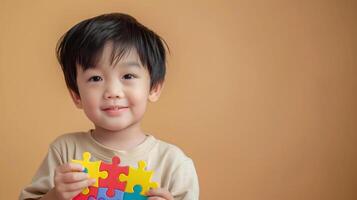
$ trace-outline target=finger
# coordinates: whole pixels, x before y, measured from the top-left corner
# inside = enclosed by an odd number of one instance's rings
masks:
[[[153,197],[149,197],[148,200],[166,200],[160,197],[155,196]]]
[[[89,178],[89,175],[87,173],[81,172],[70,172],[62,174],[61,175],[62,182],[66,183],[70,183],[77,182],[85,180]]]
[[[147,193],[148,196],[151,197],[159,197],[169,200],[173,200],[173,198],[171,194],[167,189],[161,188],[157,188],[153,189],[150,189]]]
[[[62,192],[56,195],[60,196],[59,197],[59,199],[71,199],[76,196],[80,193],[82,192],[82,190],[78,190],[76,191],[68,192],[62,193]]]
[[[63,173],[76,171],[80,172],[84,170],[84,167],[81,165],[77,163],[68,163],[64,164],[60,166],[56,169],[59,173]]]
[[[62,190],[66,192],[75,192],[79,190],[80,191],[81,191],[85,188],[90,186],[94,184],[96,180],[94,179],[87,179],[85,180],[73,183],[65,184],[62,186]]]

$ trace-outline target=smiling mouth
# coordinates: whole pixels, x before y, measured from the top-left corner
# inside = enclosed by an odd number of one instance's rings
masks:
[[[116,106],[113,106],[105,108],[102,110],[106,111],[113,110],[111,111],[119,110],[127,108],[127,107]]]
[[[123,113],[127,111],[128,107],[118,106],[112,106],[108,107],[101,109],[109,116],[114,117],[122,115]]]

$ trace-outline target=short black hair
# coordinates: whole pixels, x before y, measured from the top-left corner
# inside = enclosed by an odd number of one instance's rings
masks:
[[[76,81],[77,73],[76,64],[81,66],[84,71],[95,67],[103,50],[104,46],[107,42],[113,42],[113,47],[111,59],[111,64],[116,60],[120,60],[122,56],[132,50],[136,50],[143,65],[148,68],[150,76],[150,89],[163,82],[165,77],[166,67],[166,48],[169,52],[168,44],[157,34],[137,21],[134,17],[123,13],[109,13],[87,19],[75,25],[62,36],[59,40],[56,47],[56,55],[63,71],[67,87],[79,95],[78,85]]]

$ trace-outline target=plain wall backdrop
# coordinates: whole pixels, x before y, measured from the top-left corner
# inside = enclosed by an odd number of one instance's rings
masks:
[[[0,148],[1,152],[0,175],[0,199],[16,199],[22,187],[28,184],[46,153],[49,143],[61,134],[76,131],[85,131],[93,127],[82,111],[75,108],[68,94],[60,67],[55,57],[55,46],[61,35],[79,21],[104,13],[123,12],[130,14],[162,36],[168,43],[171,49],[165,86],[160,102],[150,104],[143,123],[145,130],[160,138],[180,146],[195,162],[201,185],[201,200],[228,199],[259,200],[318,200],[357,200],[357,1],[302,0],[288,1],[281,0],[241,1],[216,0],[212,1],[182,0],[178,1],[156,0],[36,0],[32,1],[0,0]]]

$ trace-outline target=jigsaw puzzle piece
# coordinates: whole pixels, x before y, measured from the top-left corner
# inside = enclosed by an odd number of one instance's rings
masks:
[[[129,167],[127,166],[119,166],[120,162],[120,158],[118,156],[114,156],[112,159],[112,163],[111,164],[103,162],[101,163],[100,167],[100,171],[107,171],[108,175],[106,179],[100,178],[99,179],[99,187],[104,188],[108,188],[107,196],[114,196],[115,192],[113,192],[117,189],[118,190],[125,191],[126,183],[127,182],[121,182],[119,179],[120,174],[128,175],[129,171]]]
[[[158,184],[155,182],[151,182],[151,179],[153,175],[153,171],[146,171],[146,162],[142,160],[138,162],[138,168],[136,169],[132,167],[129,167],[129,174],[127,175],[122,174],[119,176],[119,180],[123,182],[123,181],[127,181],[127,185],[125,189],[125,192],[130,193],[134,193],[134,189],[133,191],[135,185],[141,185],[142,188],[141,195],[146,195],[147,191],[151,188],[157,188]]]
[[[83,160],[72,160],[73,163],[77,163],[82,165],[84,167],[84,171],[88,171],[87,172],[90,178],[96,179],[95,185],[94,183],[93,186],[98,187],[98,179],[101,178],[106,178],[108,175],[108,173],[104,171],[100,171],[99,169],[101,164],[101,161],[90,161],[91,155],[89,152],[84,152],[83,155]]]
[[[93,199],[95,200],[97,196],[98,190],[98,188],[96,187],[91,186],[88,188],[88,192],[87,194],[83,194],[83,192],[78,194],[78,195],[73,198],[73,200],[82,200]]]
[[[123,200],[124,198],[124,192],[123,192],[119,190],[115,190],[114,195],[111,197],[107,196],[108,188],[99,188],[98,191],[97,200]]]
[[[142,191],[142,187],[139,185],[135,185],[133,189],[134,191],[133,193],[129,193],[125,192],[124,195],[124,200],[146,200],[149,198],[146,196],[144,196],[140,194]]]

